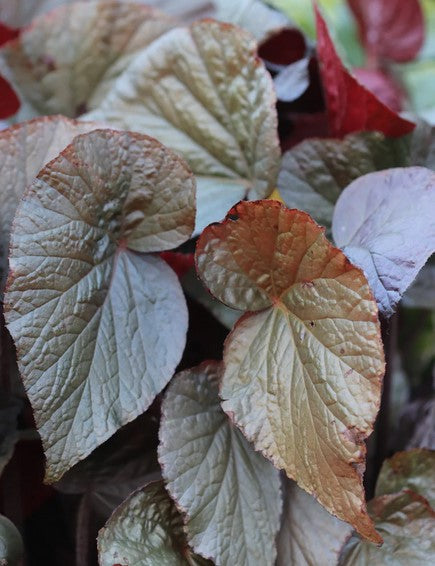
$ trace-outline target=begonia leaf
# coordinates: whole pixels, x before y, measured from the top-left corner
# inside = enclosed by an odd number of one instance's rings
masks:
[[[391,316],[400,297],[412,282],[429,257],[435,250],[435,172],[422,167],[408,167],[370,173],[353,181],[342,193],[337,202],[333,216],[332,231],[336,244],[342,248],[351,261],[364,270],[377,300],[381,312],[386,316]]]
[[[404,490],[399,493],[377,497],[370,502],[368,506],[377,528],[382,535],[384,542],[381,548],[360,539],[357,535],[351,537],[344,547],[339,562],[339,566],[382,566],[388,564],[392,566],[420,566],[424,564],[431,564],[435,555],[435,544],[433,533],[435,522],[435,514],[428,503],[424,498],[409,490]]]
[[[276,556],[275,539],[280,526],[281,500],[279,473],[263,456],[254,451],[242,434],[230,421],[220,406],[218,387],[222,372],[222,363],[206,362],[198,366],[177,375],[169,387],[162,406],[162,417],[160,433],[159,459],[169,492],[186,516],[188,537],[191,545],[197,553],[222,565],[274,565]]]
[[[225,369],[221,388],[222,406],[255,447],[311,494],[330,512],[353,525],[362,535],[376,542],[380,540],[365,510],[364,493],[361,480],[365,458],[365,438],[371,433],[380,398],[380,378],[385,370],[376,305],[363,272],[350,264],[344,254],[330,244],[319,226],[304,212],[287,209],[276,201],[240,202],[229,212],[225,221],[208,227],[198,241],[196,253],[197,269],[204,283],[217,298],[231,307],[250,311],[238,321],[225,343],[224,358]]]
[[[276,99],[271,78],[256,55],[256,43],[248,33],[234,26],[210,20],[193,23],[189,28],[177,28],[165,34],[136,56],[126,71],[116,83],[98,109],[86,115],[86,119],[100,120],[124,129],[139,131],[152,135],[184,157],[198,178],[198,207],[197,232],[212,221],[221,219],[233,203],[245,197],[252,199],[268,196],[276,185],[280,154],[277,131]]]
[[[278,555],[277,566],[290,566],[332,565],[337,564],[341,549],[352,531],[350,526],[329,514],[322,506],[317,503],[313,497],[301,489],[292,481],[286,479],[285,484],[284,503],[282,523],[278,541]]]
[[[391,75],[384,71],[377,69],[353,68],[352,73],[358,81],[370,91],[382,102],[393,111],[400,112],[403,108],[406,97],[403,88]]]
[[[403,489],[409,489],[417,493],[426,499],[433,508],[435,504],[435,483],[434,479],[435,461],[435,451],[419,448],[415,449],[396,453],[394,456],[384,461],[376,485],[376,496],[399,492]]]
[[[334,136],[341,137],[349,133],[361,131],[380,131],[387,136],[396,137],[409,133],[414,129],[415,125],[401,117],[385,105],[372,93],[359,83],[355,77],[347,70],[338,56],[324,20],[317,7],[315,7],[316,15],[317,39],[317,51],[329,119],[330,133]]]
[[[310,84],[309,75],[309,65],[310,59],[306,57],[289,65],[279,72],[274,79],[275,87],[278,99],[285,102],[291,102],[297,99],[306,91]]]
[[[419,0],[348,0],[349,5],[353,12],[357,21],[360,39],[370,57],[377,59],[387,59],[398,62],[406,62],[414,59],[422,46],[424,38],[424,23],[422,7]]]
[[[0,515],[0,564],[7,566],[20,566],[24,551],[23,541],[19,531],[16,527],[7,517]]]
[[[7,76],[24,100],[32,106],[36,114],[61,114],[71,117],[75,117],[97,106],[116,79],[126,68],[133,56],[174,25],[174,20],[150,7],[131,2],[121,2],[117,0],[103,0],[98,2],[78,2],[63,6],[34,20],[30,26],[22,31],[19,38],[5,46],[0,53],[7,67]]]
[[[78,122],[59,116],[51,116],[24,122],[0,132],[0,207],[1,211],[0,230],[0,291],[2,293],[7,273],[7,255],[9,244],[10,229],[16,209],[26,187],[33,179],[44,165],[57,156],[72,140],[76,136],[100,127],[96,123]]]
[[[187,325],[187,309],[178,278],[162,259],[146,252],[162,251],[177,246],[189,238],[193,228],[195,208],[195,184],[191,173],[183,161],[154,139],[138,134],[105,130],[96,130],[77,137],[59,156],[45,167],[26,191],[16,215],[11,241],[10,274],[5,300],[5,316],[17,349],[19,366],[42,439],[47,459],[46,481],[56,481],[69,468],[87,455],[122,426],[144,412],[171,377],[184,349]]]
[[[188,546],[183,529],[183,519],[165,490],[162,482],[153,482],[131,494],[114,512],[104,527],[99,533],[98,540],[99,562],[100,566],[175,566],[206,566],[211,563],[201,557],[195,555]]]
[[[346,136],[343,140],[331,139],[309,139],[302,142],[283,155],[281,170],[278,179],[278,186],[286,205],[306,211],[319,223],[329,230],[331,226],[334,206],[343,189],[355,179],[370,172],[407,164],[408,146],[404,140],[387,138],[379,132],[361,132]]]

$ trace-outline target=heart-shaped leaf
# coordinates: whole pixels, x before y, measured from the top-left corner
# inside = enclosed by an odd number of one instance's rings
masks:
[[[416,449],[408,451],[399,452],[384,462],[376,485],[376,496],[399,492],[403,489],[409,489],[419,494],[429,501],[429,503],[433,508],[435,504],[435,488],[434,481],[435,459],[435,451],[424,449]]]
[[[289,480],[285,480],[284,508],[281,528],[278,540],[278,555],[277,566],[289,566],[336,565],[342,547],[352,531],[350,526],[332,516],[308,494],[302,490],[293,482]]]
[[[343,140],[331,139],[309,139],[302,142],[284,154],[278,181],[279,191],[287,205],[308,212],[316,221],[330,230],[335,203],[342,191],[346,187],[355,179],[370,172],[406,164],[409,142],[403,138],[397,139],[387,138],[379,132],[362,132],[346,136]]]
[[[267,197],[276,185],[280,154],[277,133],[276,99],[271,78],[256,54],[256,43],[249,34],[236,27],[210,20],[193,23],[190,28],[179,28],[172,30],[155,41],[135,58],[97,110],[87,115],[85,119],[100,120],[120,128],[143,132],[152,135],[185,157],[197,177],[198,187],[198,214],[196,230],[201,231],[210,221],[221,219],[231,205],[246,196],[251,199]]]
[[[112,435],[116,430],[146,410],[171,377],[184,349],[187,325],[187,309],[178,278],[161,258],[145,253],[164,250],[178,245],[188,239],[193,228],[195,208],[195,184],[191,173],[183,161],[155,140],[138,134],[105,130],[97,130],[78,137],[54,160],[41,171],[24,196],[15,218],[11,247],[9,287],[5,297],[6,320],[17,347],[19,365],[47,456],[47,481],[57,480],[68,469]]]
[[[187,528],[189,541],[196,552],[222,565],[274,565],[276,556],[275,538],[279,528],[279,520],[282,506],[278,473],[268,461],[254,451],[238,429],[234,427],[220,407],[218,387],[222,372],[222,364],[215,362],[207,362],[197,367],[180,373],[169,386],[162,407],[159,454],[163,476],[167,483],[167,489],[187,518]]]
[[[129,565],[140,566],[206,566],[210,564],[207,560],[195,555],[188,546],[183,529],[183,522],[182,517],[165,490],[162,482],[154,482],[135,492],[116,509],[98,536],[99,564],[103,566],[125,566]]]
[[[250,311],[239,320],[225,344],[222,389],[223,407],[255,447],[311,494],[334,515],[350,523],[364,536],[376,542],[380,540],[366,512],[361,478],[365,459],[364,439],[370,434],[380,401],[380,381],[384,368],[383,353],[376,305],[362,271],[350,264],[344,255],[327,241],[321,228],[305,213],[287,209],[276,201],[240,202],[229,212],[226,221],[208,227],[199,238],[196,254],[197,269],[204,283],[217,298],[232,307]]]
[[[424,37],[424,18],[420,0],[347,0],[356,18],[360,38],[371,59],[388,59],[398,62],[406,62],[415,58],[423,43]]]
[[[380,548],[362,540],[356,535],[350,538],[343,549],[339,562],[339,566],[359,566],[392,564],[399,566],[421,566],[425,564],[431,564],[435,555],[435,544],[433,534],[435,519],[435,513],[424,498],[409,490],[405,490],[399,493],[377,497],[370,502],[368,507],[377,527],[385,542]]]
[[[3,290],[7,272],[7,254],[9,246],[10,229],[16,209],[26,187],[33,179],[46,163],[54,158],[79,134],[88,132],[99,127],[97,123],[78,122],[59,116],[53,116],[36,119],[16,125],[0,132],[0,207],[1,211],[0,230],[0,294]]]
[[[317,51],[329,119],[330,130],[332,135],[341,137],[349,133],[361,131],[380,131],[387,136],[396,137],[409,133],[415,128],[414,124],[402,118],[382,103],[379,99],[356,80],[344,66],[337,53],[328,31],[326,24],[317,7],[315,6],[317,34]]]
[[[25,101],[33,107],[35,114],[63,114],[70,117],[75,117],[97,106],[116,79],[125,69],[134,55],[175,24],[172,19],[153,9],[133,2],[124,2],[117,0],[103,0],[96,2],[78,2],[63,6],[50,13],[37,18],[23,31],[18,39],[4,47],[0,53],[7,66],[7,76]]]
[[[350,260],[363,269],[369,281],[378,303],[381,312],[386,316],[393,314],[396,304],[435,249],[435,172],[421,167],[408,167],[371,173],[357,179],[344,190],[337,202],[333,218],[332,231],[336,244],[341,247]]]

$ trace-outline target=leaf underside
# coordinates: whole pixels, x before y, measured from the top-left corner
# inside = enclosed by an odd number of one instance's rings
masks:
[[[369,281],[381,312],[387,317],[393,314],[396,306],[402,295],[412,282],[431,254],[435,252],[435,172],[422,167],[407,167],[371,173],[357,179],[345,189],[338,200],[334,211],[332,231],[336,244],[342,248],[351,261],[363,269]]]

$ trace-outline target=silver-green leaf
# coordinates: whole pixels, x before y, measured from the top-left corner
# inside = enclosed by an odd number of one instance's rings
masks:
[[[275,538],[279,529],[279,519],[282,505],[281,501],[278,471],[253,448],[232,424],[221,408],[218,395],[218,386],[222,371],[222,364],[215,362],[207,362],[177,375],[167,391],[162,408],[163,415],[160,434],[159,459],[169,492],[186,515],[188,538],[196,552],[224,566],[236,564],[240,566],[273,565],[276,557]]]
[[[122,426],[144,412],[172,376],[184,349],[187,326],[187,309],[178,278],[162,259],[146,252],[160,251],[177,246],[189,238],[193,228],[195,209],[195,184],[191,173],[183,161],[155,140],[138,134],[97,130],[78,137],[54,160],[44,168],[26,192],[16,215],[11,246],[9,286],[5,299],[6,320],[17,347],[19,366],[43,442],[48,464],[46,481],[57,481],[67,469],[86,456]]]

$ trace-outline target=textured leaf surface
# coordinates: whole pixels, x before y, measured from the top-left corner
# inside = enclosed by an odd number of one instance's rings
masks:
[[[6,517],[0,514],[0,564],[4,564],[6,566],[19,566],[24,553],[24,548],[21,536],[18,530],[12,522]]]
[[[411,491],[405,490],[397,494],[380,496],[370,502],[368,506],[377,528],[384,538],[384,544],[380,548],[361,540],[357,536],[353,536],[347,543],[344,548],[339,562],[340,566],[383,566],[387,564],[393,566],[420,566],[433,563],[433,559],[435,555],[435,543],[433,535],[435,523],[435,514],[425,499]]]
[[[6,320],[17,347],[19,365],[42,439],[48,462],[47,481],[54,481],[76,462],[82,459],[123,425],[143,412],[170,379],[183,351],[187,326],[186,304],[177,277],[162,259],[142,252],[160,251],[177,246],[190,237],[194,220],[194,181],[185,163],[155,140],[138,134],[98,130],[78,137],[53,161],[41,171],[24,196],[16,216],[11,248],[9,288],[5,298]]]
[[[31,182],[43,166],[58,155],[72,140],[75,136],[92,130],[98,127],[96,123],[78,122],[59,116],[55,116],[31,120],[17,125],[0,132],[0,207],[1,211],[0,230],[0,289],[3,289],[7,271],[7,255],[9,244],[10,230],[15,211],[27,185]]]
[[[223,565],[274,565],[276,556],[275,538],[278,531],[281,508],[281,498],[278,471],[250,446],[239,430],[235,428],[222,410],[218,394],[218,386],[222,371],[222,365],[216,362],[207,362],[195,368],[180,373],[171,384],[166,394],[162,409],[163,416],[160,433],[159,459],[169,492],[186,515],[189,540],[196,552]]]
[[[101,566],[155,566],[206,566],[209,562],[193,554],[188,547],[183,530],[183,522],[182,517],[165,490],[162,482],[154,482],[135,492],[123,503],[117,508],[103,529],[100,530],[98,538],[99,562]]]
[[[150,134],[185,157],[197,177],[198,185],[198,217],[201,229],[209,221],[222,219],[229,207],[245,196],[253,199],[268,196],[276,185],[280,154],[277,133],[276,101],[271,78],[256,55],[256,43],[249,34],[231,25],[207,20],[193,24],[190,28],[177,28],[164,35],[137,56],[97,110],[88,114],[86,119],[97,119],[120,127]],[[204,217],[207,199],[212,213]],[[216,199],[213,189],[222,193],[222,199]]]
[[[352,530],[350,526],[332,516],[308,494],[304,491],[297,487],[296,483],[286,480],[285,485],[284,505],[282,523],[278,541],[278,555],[277,566],[295,566],[332,565],[336,564],[342,547]]]
[[[225,222],[207,227],[199,240],[196,253],[197,269],[204,283],[216,297],[231,307],[251,311],[239,320],[226,342],[224,356],[225,369],[221,391],[224,409],[234,420],[250,441],[290,477],[335,515],[349,522],[365,536],[375,541],[379,540],[365,511],[361,474],[364,467],[365,446],[363,440],[370,432],[379,406],[380,380],[384,366],[376,306],[363,273],[348,262],[344,255],[327,241],[321,228],[305,213],[287,209],[275,201],[241,202],[230,211]]]
[[[53,114],[60,113],[71,117],[75,117],[96,106],[102,99],[118,76],[123,72],[134,55],[174,25],[173,20],[154,9],[132,2],[121,2],[117,0],[104,0],[100,2],[79,2],[60,7],[51,13],[41,16],[32,22],[31,26],[24,30],[18,39],[8,45],[0,52],[8,67],[7,75],[20,94],[34,109],[37,114]]]
[[[337,53],[328,31],[325,21],[316,6],[317,50],[321,75],[328,112],[330,130],[333,136],[341,137],[349,133],[361,131],[379,131],[388,136],[397,137],[411,132],[414,128],[414,124],[402,118],[382,103],[379,99],[356,80],[344,66]]]
[[[371,173],[356,180],[345,189],[338,200],[334,212],[332,230],[336,244],[342,248],[351,261],[363,269],[369,281],[381,311],[384,315],[389,316],[394,312],[396,304],[435,249],[435,173],[425,168],[417,167],[409,167]]]
[[[280,173],[278,179],[278,187],[286,205],[306,211],[319,223],[329,230],[331,226],[334,206],[343,189],[355,179],[367,173],[406,164],[407,144],[403,139],[389,139],[378,132],[364,132],[346,136],[343,140],[331,139],[310,139],[302,142],[284,154]]]
[[[376,58],[393,60],[399,62],[405,62],[413,60],[422,46],[424,38],[424,26],[423,13],[420,0],[347,0],[357,20],[360,38],[369,55]]]
[[[410,451],[399,452],[384,462],[376,486],[376,495],[384,495],[398,492],[405,488],[413,491],[419,494],[428,500],[429,504],[433,507],[435,506],[435,481],[434,477],[435,465],[435,451],[424,449],[415,449]]]

